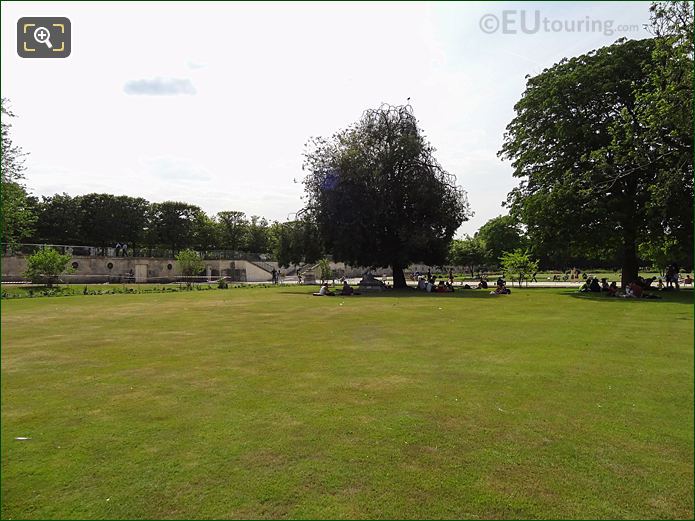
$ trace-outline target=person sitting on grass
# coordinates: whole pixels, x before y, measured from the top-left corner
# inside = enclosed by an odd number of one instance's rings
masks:
[[[313,293],[314,296],[335,296],[335,293],[330,291],[328,288],[328,284],[327,282],[323,284],[318,292]]]
[[[436,277],[431,277],[426,284],[426,290],[427,292],[431,292],[436,291],[435,283],[436,281]]]
[[[589,286],[589,291],[594,292],[601,292],[601,287],[599,283],[598,278],[594,277],[595,278],[592,278],[590,283]]]
[[[578,290],[578,292],[588,292],[590,291],[589,286],[591,282],[591,279],[584,281],[580,286]]]
[[[609,287],[610,287],[607,281],[607,278],[602,278],[601,281],[601,290],[602,292],[606,292],[609,291]]]
[[[501,278],[498,282],[496,289],[494,291],[490,292],[490,294],[499,295],[504,295],[511,294],[511,290],[509,290],[504,282],[503,280],[501,284],[500,283]]]
[[[649,278],[645,279],[643,277],[639,276],[638,276],[637,280],[634,282],[643,288],[644,289],[648,289],[650,288],[652,283],[656,280],[656,277]]]
[[[631,282],[626,289],[625,297],[630,298],[655,299],[661,299],[661,297],[654,295],[649,294],[645,292],[643,287],[636,281]]]
[[[349,296],[355,294],[354,289],[350,286],[346,280],[345,281],[344,279],[342,288],[340,294],[342,296]]]
[[[453,282],[449,282],[445,284],[446,288],[446,292],[452,292],[456,291],[454,289]]]
[[[444,281],[439,281],[438,285],[436,286],[436,290],[432,290],[435,291],[438,293],[443,293],[447,292],[447,289],[445,285]]]
[[[688,274],[683,281],[683,285],[693,285],[693,279],[691,275],[689,274]]]
[[[618,290],[617,284],[614,280],[610,285],[607,290],[608,296],[617,296]]]
[[[644,290],[641,285],[636,281],[632,281],[626,288],[626,297],[631,298],[642,298]]]
[[[483,280],[480,281],[477,287],[477,289],[488,289],[488,285],[487,281],[483,279]]]

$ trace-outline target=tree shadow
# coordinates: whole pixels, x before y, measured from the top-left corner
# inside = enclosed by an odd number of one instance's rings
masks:
[[[695,293],[692,289],[681,289],[680,291],[648,292],[662,298],[654,299],[638,299],[614,297],[609,297],[604,293],[580,293],[570,288],[565,288],[563,292],[560,288],[545,288],[533,287],[523,288],[510,287],[512,295],[489,295],[494,286],[488,289],[464,289],[456,288],[455,293],[429,293],[413,289],[361,292],[360,295],[345,296],[337,294],[334,296],[343,298],[360,299],[367,298],[371,299],[378,298],[390,299],[395,298],[449,299],[475,299],[514,298],[516,292],[521,291],[541,292],[550,290],[559,296],[568,297],[600,303],[633,303],[637,304],[658,303],[666,302],[693,305]],[[303,291],[292,290],[283,292],[284,294],[313,296],[314,287]]]
[[[468,298],[486,298],[484,297],[494,298],[490,293],[491,289],[485,290],[469,289],[471,290],[456,289],[454,293],[429,293],[413,289],[409,289],[397,290],[391,289],[384,291],[364,291],[357,295],[346,296],[337,294],[335,296],[343,298],[353,298],[357,299],[364,298],[412,298],[435,299]],[[306,295],[313,296],[311,291],[302,292],[300,291],[287,291],[283,294],[302,295]],[[499,295],[499,297],[507,297],[504,295]]]
[[[694,302],[693,298],[695,294],[692,289],[682,289],[677,291],[647,291],[648,294],[653,295],[660,298],[649,299],[641,298],[638,299],[634,298],[610,297],[603,293],[581,293],[570,290],[560,293],[573,298],[601,303],[630,303],[626,305],[633,305],[657,303],[669,303],[686,304],[692,306]]]

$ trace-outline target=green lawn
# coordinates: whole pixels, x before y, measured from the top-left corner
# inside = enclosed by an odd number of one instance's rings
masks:
[[[344,298],[309,297],[312,287],[234,289],[164,294],[128,294],[8,300],[2,302],[2,518],[444,518],[693,518],[693,291],[666,294],[664,300],[640,301],[585,296],[559,289],[513,289],[513,295],[493,297],[481,290],[452,295],[390,294]]]

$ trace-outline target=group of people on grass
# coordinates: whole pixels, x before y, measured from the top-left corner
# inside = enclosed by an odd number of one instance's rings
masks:
[[[589,276],[586,280],[580,287],[578,291],[581,292],[604,293],[610,297],[635,298],[661,298],[647,293],[646,290],[651,289],[651,285],[656,279],[656,277],[648,278],[639,277],[626,286],[624,293],[620,292],[616,282],[612,281],[609,285],[607,278],[601,278],[599,283],[598,277]]]
[[[454,292],[453,281],[453,274],[450,274],[450,278],[445,283],[444,279],[437,282],[437,277],[431,274],[429,270],[427,276],[419,275],[417,279],[417,289],[423,291],[430,293],[449,293]]]
[[[328,282],[324,282],[321,286],[318,292],[313,293],[314,296],[346,296],[359,295],[360,293],[355,291],[348,283],[347,280],[343,280],[342,286],[340,291],[336,293],[330,290]]]

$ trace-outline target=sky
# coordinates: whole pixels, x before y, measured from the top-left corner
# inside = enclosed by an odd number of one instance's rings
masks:
[[[527,75],[535,75],[562,59],[608,45],[623,37],[638,39],[650,37],[644,26],[649,20],[649,2],[275,3],[211,2],[1,2],[1,93],[17,116],[12,121],[12,139],[27,152],[26,186],[34,195],[106,193],[144,197],[150,201],[181,200],[198,205],[210,214],[225,210],[237,210],[283,222],[302,207],[303,146],[312,136],[328,136],[358,120],[364,110],[384,104],[404,104],[408,98],[423,130],[437,150],[436,158],[466,191],[474,216],[459,229],[458,235],[472,234],[490,218],[506,213],[501,203],[516,184],[509,162],[497,157],[506,127],[523,92]],[[17,20],[25,16],[64,16],[72,22],[72,51],[65,59],[26,59],[16,54]]]

